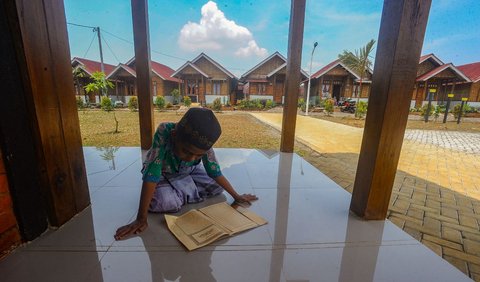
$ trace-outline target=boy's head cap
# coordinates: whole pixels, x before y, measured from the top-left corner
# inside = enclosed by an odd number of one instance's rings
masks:
[[[201,149],[207,150],[211,148],[221,135],[221,128],[219,123],[213,112],[209,109],[203,108],[190,108],[178,123],[177,126],[177,132],[180,138],[189,143]]]

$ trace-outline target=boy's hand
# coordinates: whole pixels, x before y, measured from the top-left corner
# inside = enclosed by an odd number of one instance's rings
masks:
[[[234,198],[235,202],[240,203],[246,203],[251,204],[251,201],[258,200],[258,197],[256,195],[250,194],[241,194],[243,195],[239,195]]]
[[[114,237],[116,240],[120,240],[124,239],[124,238],[134,234],[138,234],[144,231],[148,226],[148,224],[146,220],[138,220],[138,219],[127,225],[121,227],[117,229],[117,231]]]

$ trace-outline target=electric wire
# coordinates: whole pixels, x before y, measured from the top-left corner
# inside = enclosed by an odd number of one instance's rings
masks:
[[[86,58],[86,56],[90,49],[95,38],[96,34],[93,34],[92,39],[89,45],[89,46],[86,51],[83,57],[84,58]]]
[[[116,55],[110,46],[108,42],[104,37],[102,33],[101,36],[102,39],[105,43],[110,51],[117,61],[118,63],[122,63],[121,62]]]

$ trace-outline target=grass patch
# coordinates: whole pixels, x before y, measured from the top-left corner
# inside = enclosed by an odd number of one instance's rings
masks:
[[[82,138],[83,146],[140,146],[140,134],[138,112],[120,110],[114,111],[119,122],[119,133],[114,133],[115,127],[115,122],[112,113],[99,110],[85,110],[78,113]],[[222,135],[215,145],[215,147],[222,148],[244,148],[267,149],[279,150],[280,144],[280,135],[278,131],[262,123],[247,113],[225,112],[216,114],[216,115],[222,127]],[[183,113],[168,112],[154,112],[155,127],[161,122],[169,121],[178,122],[183,115]],[[302,153],[301,149],[298,153]]]

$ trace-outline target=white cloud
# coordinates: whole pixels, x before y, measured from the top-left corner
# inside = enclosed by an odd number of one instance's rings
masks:
[[[189,22],[183,26],[180,32],[178,43],[181,49],[188,51],[209,50],[214,50],[216,51],[223,50],[228,52],[233,51],[234,54],[241,57],[248,57],[253,55],[263,57],[267,55],[267,50],[258,46],[251,33],[246,27],[238,25],[234,21],[227,19],[222,11],[218,9],[217,5],[214,1],[210,1],[201,8],[201,18],[199,23],[193,22]]]

